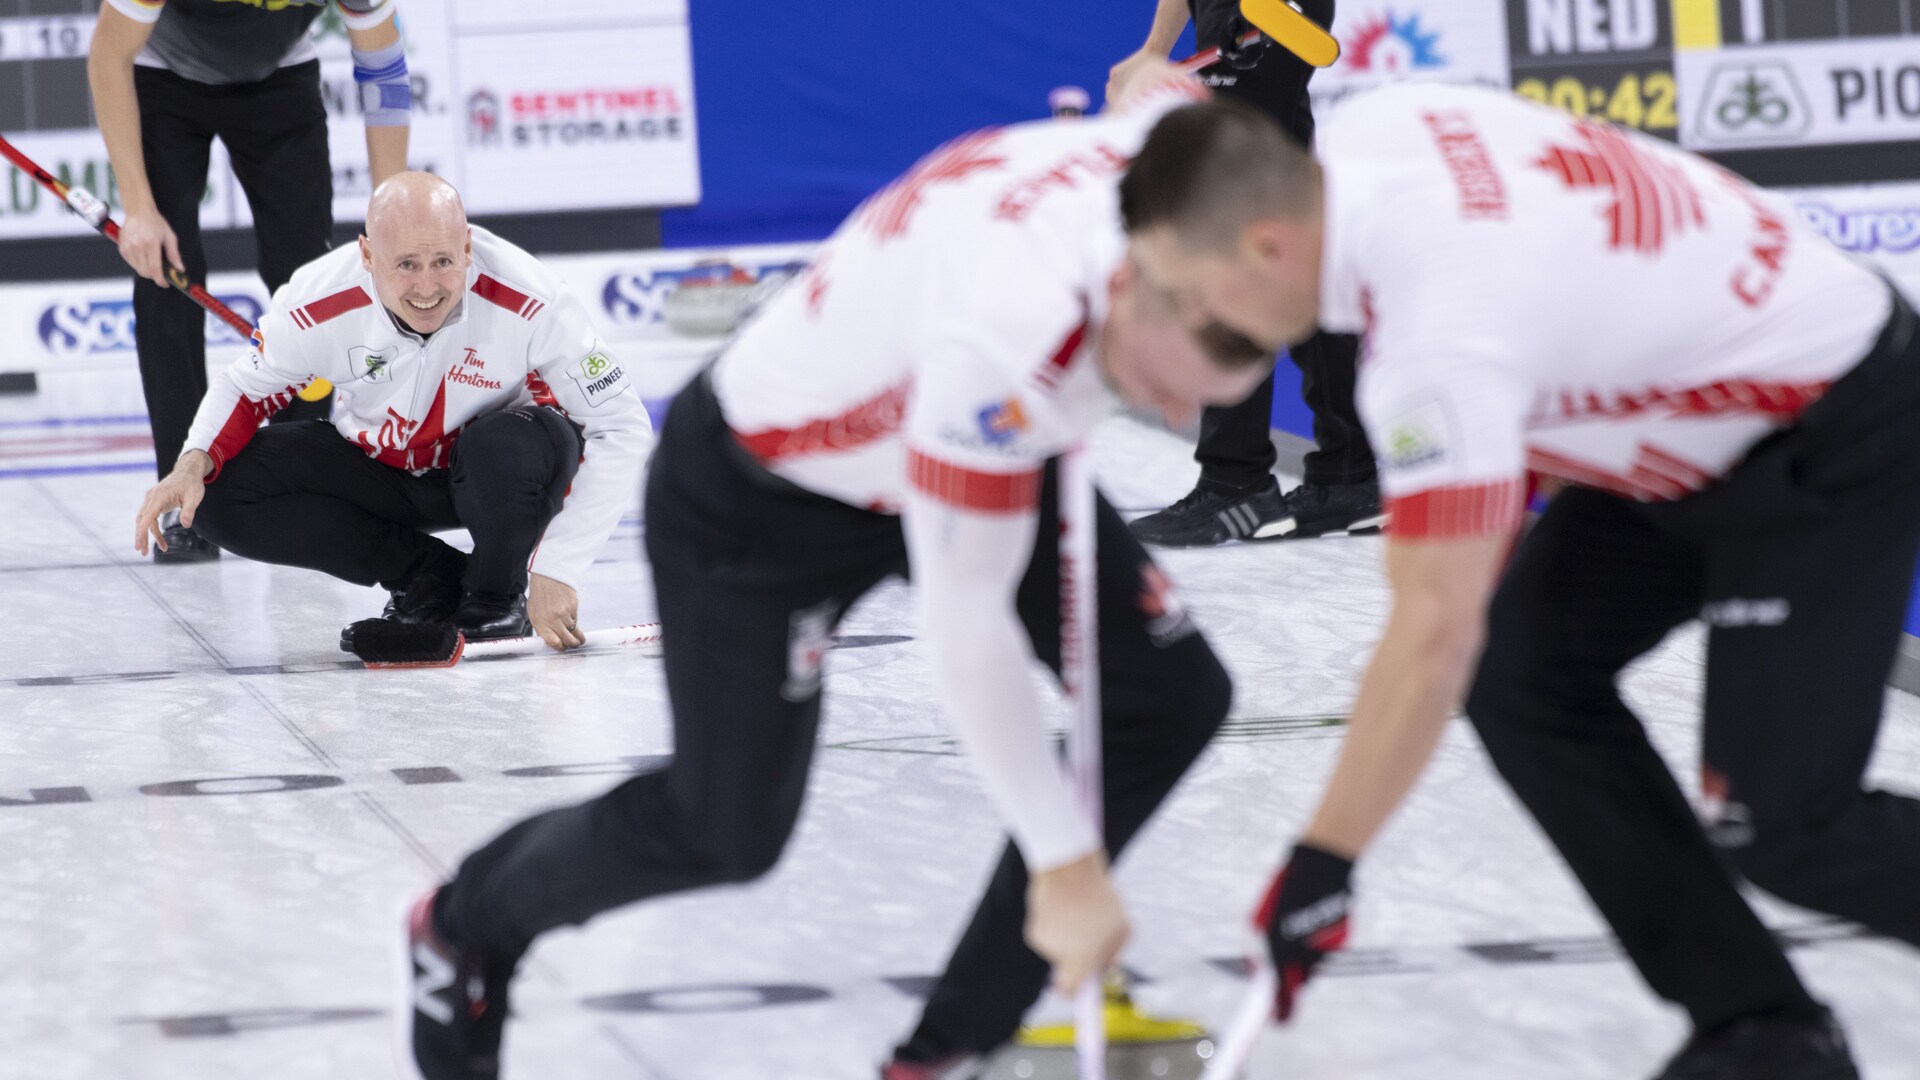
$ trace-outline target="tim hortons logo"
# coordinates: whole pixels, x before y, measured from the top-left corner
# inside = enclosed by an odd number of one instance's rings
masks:
[[[464,355],[449,374],[447,380],[478,389],[498,391],[504,386],[500,381],[488,378],[479,372],[485,370],[485,363],[477,355],[476,350],[468,346],[464,351]]]

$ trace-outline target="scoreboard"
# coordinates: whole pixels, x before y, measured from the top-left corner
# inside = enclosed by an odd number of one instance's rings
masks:
[[[1849,175],[1824,175],[1811,148],[1845,146],[1883,149],[1872,179],[1920,179],[1920,163],[1912,160],[1920,146],[1920,47],[1913,35],[1920,27],[1920,0],[1677,0],[1675,70],[1688,111],[1681,142],[1703,152],[1769,150],[1782,159],[1802,158],[1804,182],[1844,183]],[[1859,155],[1835,159],[1857,177]]]
[[[1513,86],[1520,93],[1562,108],[1634,127],[1704,152],[1763,182],[1802,185],[1920,179],[1920,30],[1920,0],[1505,0]]]
[[[86,127],[92,123],[84,62],[96,17],[97,0],[0,0],[0,130],[8,133]]]

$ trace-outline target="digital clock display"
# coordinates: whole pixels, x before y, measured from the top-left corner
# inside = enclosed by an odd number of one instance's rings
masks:
[[[1534,75],[1519,79],[1513,87],[1517,94],[1580,116],[1605,119],[1623,126],[1671,139],[1678,135],[1677,83],[1672,72],[1661,67],[1636,70],[1603,71],[1587,70],[1547,76]]]

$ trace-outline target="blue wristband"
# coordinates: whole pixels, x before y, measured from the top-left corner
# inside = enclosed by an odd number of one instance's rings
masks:
[[[403,44],[397,41],[388,47],[371,52],[352,49],[353,75],[359,89],[366,126],[405,126],[410,124],[412,90]]]

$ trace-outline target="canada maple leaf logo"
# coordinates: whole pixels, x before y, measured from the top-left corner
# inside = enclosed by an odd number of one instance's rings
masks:
[[[1577,147],[1550,145],[1534,165],[1560,179],[1569,189],[1605,191],[1611,199],[1601,212],[1610,227],[1609,246],[1615,250],[1629,249],[1641,255],[1658,255],[1669,239],[1692,227],[1704,227],[1705,221],[1701,197],[1682,167],[1638,146],[1625,134],[1606,125],[1585,121],[1576,123]]]

